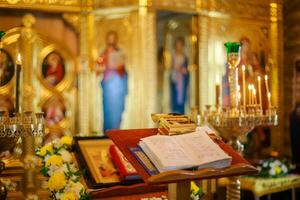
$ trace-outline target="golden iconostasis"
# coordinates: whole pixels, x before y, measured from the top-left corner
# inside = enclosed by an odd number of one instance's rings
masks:
[[[1,106],[12,110],[14,99],[14,87],[13,64],[17,51],[22,54],[24,66],[22,78],[22,110],[31,109],[44,112],[48,132],[55,136],[68,133],[86,135],[96,133],[101,134],[104,130],[118,128],[132,128],[151,127],[150,113],[159,112],[176,112],[189,114],[193,108],[198,107],[203,110],[206,104],[216,104],[215,84],[220,81],[224,71],[225,56],[224,41],[238,41],[242,43],[241,55],[242,63],[246,65],[249,80],[258,74],[267,74],[272,80],[271,89],[274,105],[282,107],[282,96],[279,82],[282,78],[281,13],[281,5],[267,1],[247,2],[217,1],[209,2],[195,1],[127,1],[87,1],[86,4],[74,1],[69,5],[65,2],[49,2],[47,6],[41,3],[31,4],[21,1],[13,5],[6,1],[0,2],[1,7],[0,16],[0,29],[8,31],[4,39],[4,50],[2,55],[7,71],[0,88]],[[284,138],[271,140],[274,146],[283,145],[287,139],[279,132],[284,129],[280,123],[279,128],[273,131],[272,138]],[[26,5],[20,10],[8,10],[7,7],[16,9]]]

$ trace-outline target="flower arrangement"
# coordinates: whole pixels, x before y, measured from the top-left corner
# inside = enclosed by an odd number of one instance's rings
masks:
[[[48,187],[52,194],[52,199],[63,200],[86,200],[91,199],[89,195],[86,191],[83,185],[80,183],[81,173],[73,162],[72,156],[70,152],[73,141],[72,137],[68,136],[64,136],[60,139],[56,139],[49,143],[36,150],[36,155],[41,158],[43,165],[41,172],[45,177],[49,177],[48,182]]]
[[[263,177],[269,177],[273,178],[280,177],[287,175],[289,171],[291,171],[294,167],[290,164],[289,164],[285,161],[277,160],[279,159],[275,159],[271,158],[273,159],[262,160],[257,168],[258,168],[259,172],[258,176]]]

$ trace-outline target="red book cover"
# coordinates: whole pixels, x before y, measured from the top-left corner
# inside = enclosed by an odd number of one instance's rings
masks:
[[[113,162],[117,168],[119,172],[122,179],[125,180],[133,180],[138,179],[140,178],[136,170],[121,152],[116,145],[111,145],[109,149],[110,154]]]

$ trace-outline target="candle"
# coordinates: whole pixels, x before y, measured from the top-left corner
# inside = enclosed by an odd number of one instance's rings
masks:
[[[242,90],[243,94],[243,105],[245,111],[246,109],[246,89],[245,74],[245,65],[242,65],[242,78],[243,92]]]
[[[253,93],[254,87],[253,89],[253,84],[251,84],[250,86],[251,88],[251,92],[250,90],[251,96],[251,105],[255,104],[254,103],[254,97]]]
[[[236,88],[235,95],[235,105],[237,109],[238,106],[238,84],[239,86],[238,82],[239,84],[238,77],[238,66],[235,70],[235,79],[236,77],[235,81],[236,80],[235,84]]]
[[[261,83],[261,77],[259,76],[257,77],[258,83],[258,89],[259,101],[259,105],[261,112],[262,110],[262,98]]]
[[[265,78],[265,84],[267,95],[270,91],[269,92],[268,79],[268,75],[265,75],[264,80]]]
[[[248,84],[248,95],[249,93],[248,100],[248,105],[251,105],[251,100],[252,96],[251,98],[252,94],[251,89],[251,84]]]
[[[20,83],[20,78],[21,66],[22,60],[21,62],[21,57],[20,53],[18,53],[16,63],[16,90],[15,88],[16,95],[15,93],[16,97],[15,112],[18,113],[19,111],[19,103],[20,89],[19,91]]]
[[[253,93],[253,100],[254,98],[253,103],[255,105],[257,105],[256,90],[253,85],[253,91],[252,89]]]
[[[220,79],[219,75],[216,75],[216,84],[215,88],[216,92],[216,105],[217,107],[221,104],[219,104],[220,98]]]
[[[238,104],[240,108],[241,98],[241,94],[242,93],[238,92]]]
[[[268,101],[268,109],[272,108],[271,107],[271,93],[269,91],[267,95]]]

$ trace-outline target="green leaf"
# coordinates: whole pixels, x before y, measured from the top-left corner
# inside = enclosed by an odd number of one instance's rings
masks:
[[[41,169],[41,174],[42,172],[43,176],[47,177],[48,175],[49,168],[44,167]]]
[[[80,196],[79,200],[91,200],[91,196],[87,193],[86,192],[86,191],[82,189],[79,194],[80,194]]]
[[[5,32],[4,31],[0,31],[0,41],[5,34]]]

